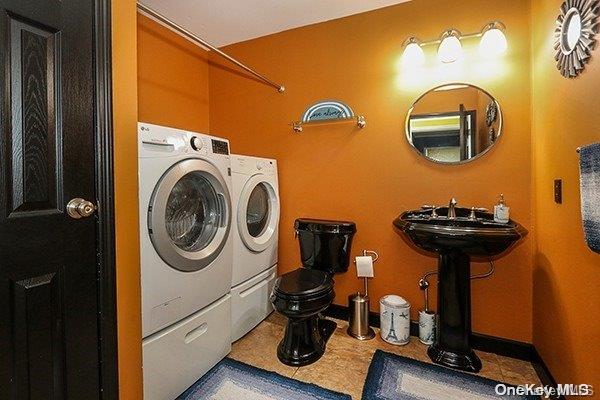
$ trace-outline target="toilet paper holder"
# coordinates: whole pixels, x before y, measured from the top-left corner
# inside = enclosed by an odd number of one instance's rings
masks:
[[[359,293],[351,294],[348,298],[349,316],[347,333],[351,336],[359,340],[369,340],[375,338],[375,331],[369,326],[370,301],[368,295],[368,277],[363,277],[364,281],[364,294]],[[376,251],[363,250],[362,255],[365,256],[371,256],[373,263],[380,258]]]
[[[368,250],[363,250],[362,255],[365,256],[371,256],[373,259],[373,263],[374,263],[379,259],[379,255],[376,251]],[[365,291],[364,296],[368,296],[368,277],[364,277],[364,289]],[[356,260],[353,262],[356,263]]]
[[[379,256],[377,252],[375,251],[367,250],[363,250],[363,256],[373,255],[373,262],[377,261],[379,258]]]

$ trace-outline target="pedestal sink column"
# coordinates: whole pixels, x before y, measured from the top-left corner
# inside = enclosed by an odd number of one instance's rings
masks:
[[[450,250],[439,255],[438,294],[438,322],[435,343],[428,350],[428,355],[434,363],[471,372],[479,372],[482,366],[481,361],[470,347],[471,325],[470,261],[470,256],[460,251]]]

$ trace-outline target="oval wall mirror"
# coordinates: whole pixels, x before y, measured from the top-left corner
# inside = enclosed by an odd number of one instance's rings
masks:
[[[447,164],[458,164],[470,161],[486,153],[498,140],[502,132],[502,116],[499,104],[488,92],[474,85],[461,83],[456,83],[439,86],[428,91],[419,97],[408,111],[406,122],[406,136],[410,145],[421,155],[432,161]]]

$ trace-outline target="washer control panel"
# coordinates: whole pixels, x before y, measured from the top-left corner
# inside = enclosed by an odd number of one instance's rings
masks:
[[[204,144],[201,138],[200,138],[196,136],[192,136],[190,143],[193,150],[199,151],[203,148]]]
[[[142,158],[149,157],[171,157],[185,154],[199,156],[209,156],[213,155],[221,158],[229,160],[229,143],[226,139],[222,139],[203,134],[171,128],[145,123],[138,123],[138,157]]]

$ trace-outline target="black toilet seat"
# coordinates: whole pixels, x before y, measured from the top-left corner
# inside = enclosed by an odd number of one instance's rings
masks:
[[[333,280],[329,274],[323,271],[304,268],[300,268],[283,275],[278,278],[273,291],[276,296],[282,300],[295,301],[311,300],[326,295],[333,290]]]

